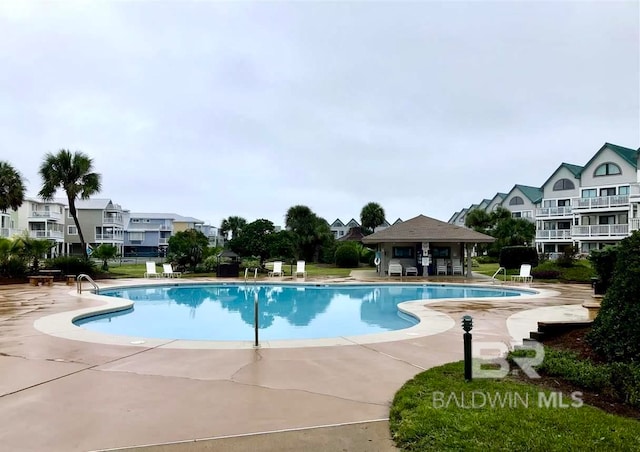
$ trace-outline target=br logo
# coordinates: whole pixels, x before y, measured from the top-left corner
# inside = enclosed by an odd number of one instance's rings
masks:
[[[511,370],[511,366],[505,357],[510,350],[507,344],[500,342],[476,342],[473,343],[472,352],[472,370],[473,378],[483,378],[498,379],[503,378],[509,374]],[[512,357],[512,360],[518,368],[530,378],[535,379],[541,376],[533,369],[544,361],[544,348],[541,343],[534,341],[528,341],[521,345],[512,344],[514,350],[524,350],[523,356],[517,357]]]

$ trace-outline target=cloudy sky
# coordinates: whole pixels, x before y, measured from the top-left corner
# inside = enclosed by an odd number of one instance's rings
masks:
[[[562,162],[584,164],[606,142],[634,148],[640,147],[640,11],[638,2],[475,1],[471,2],[268,2],[158,1],[36,2],[0,0],[0,158],[15,166],[27,180],[28,193],[35,196],[41,184],[37,169],[45,154],[64,148],[88,153],[103,179],[103,196],[134,212],[173,212],[218,225],[222,219],[235,214],[252,221],[262,217],[282,226],[287,208],[302,203],[327,220],[358,218],[363,205],[372,200],[382,205],[390,221],[422,214],[446,221],[457,210],[511,188],[516,183],[540,186]]]

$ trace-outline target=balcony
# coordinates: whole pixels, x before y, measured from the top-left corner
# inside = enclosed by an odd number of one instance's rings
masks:
[[[115,225],[124,226],[123,216],[120,214],[104,214],[102,223],[104,224],[111,225]]]
[[[96,234],[95,238],[96,242],[111,241],[123,242],[123,234],[124,233],[121,232],[117,233],[110,233]]]
[[[572,238],[571,230],[567,229],[562,229],[558,230],[536,230],[536,240],[571,240]]]
[[[536,218],[555,217],[570,217],[573,215],[571,206],[565,206],[561,207],[550,207],[540,208],[536,209]]]
[[[11,228],[0,228],[0,237],[9,238],[19,234],[20,232],[19,230]]]
[[[158,243],[159,246],[167,246],[169,238],[159,238]]]
[[[628,208],[629,204],[629,195],[616,195],[614,196],[608,196],[588,198],[575,198],[572,200],[573,210],[596,210],[598,209],[603,210],[615,208]]]
[[[64,240],[64,235],[63,231],[45,230],[30,230],[29,235],[31,238],[40,239]]]
[[[63,217],[62,212],[56,212],[48,210],[32,210],[29,215],[30,220],[36,219],[41,220],[39,219],[45,220],[49,219],[58,221],[62,221]]]
[[[631,218],[630,217],[629,222],[630,231],[633,231],[640,230],[640,218]]]
[[[572,232],[574,237],[616,237],[620,238],[628,236],[629,232],[629,224],[609,224],[607,225],[592,225],[574,226]]]

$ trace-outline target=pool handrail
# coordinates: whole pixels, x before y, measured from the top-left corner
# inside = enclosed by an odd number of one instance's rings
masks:
[[[77,285],[77,293],[81,294],[82,292],[82,279],[86,279],[94,288],[95,289],[95,293],[98,294],[99,292],[99,287],[97,284],[89,275],[83,273],[78,275],[76,279]]]

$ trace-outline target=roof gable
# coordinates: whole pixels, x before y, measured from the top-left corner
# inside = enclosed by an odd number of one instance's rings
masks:
[[[480,233],[473,230],[455,225],[422,215],[418,216],[398,224],[393,225],[388,228],[365,237],[362,239],[363,243],[370,244],[390,242],[406,243],[425,242],[452,242],[485,243],[494,242],[494,238],[485,234]]]
[[[344,223],[338,218],[330,225],[333,227],[344,227]]]
[[[516,188],[529,199],[533,204],[537,204],[541,201],[543,196],[543,192],[541,188],[516,184],[509,193],[509,196]]]
[[[544,188],[548,182],[562,169],[566,169],[571,172],[575,179],[580,179],[581,174],[583,169],[583,167],[576,165],[563,162],[558,167],[551,175],[542,185]]]
[[[608,143],[605,143],[592,157],[583,167],[586,168],[606,149],[609,149],[615,153],[623,159],[627,163],[633,167],[633,168],[638,169],[637,164],[639,151],[632,149]]]
[[[351,227],[359,227],[360,225],[356,220],[352,218],[346,225],[346,226]]]

